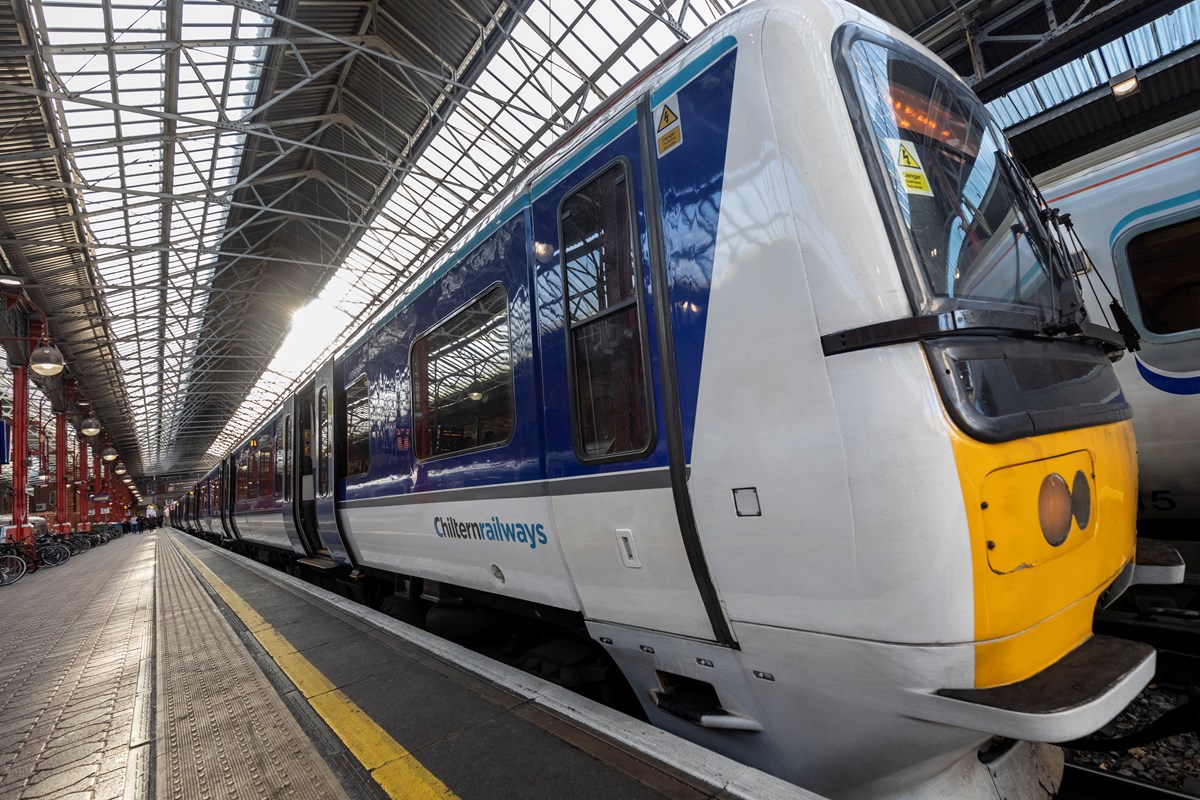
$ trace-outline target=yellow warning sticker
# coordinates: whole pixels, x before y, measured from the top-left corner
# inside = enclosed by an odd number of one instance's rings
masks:
[[[680,145],[682,141],[682,124],[679,114],[679,108],[677,96],[673,95],[668,98],[654,110],[653,118],[656,122],[656,139],[658,156],[661,157]]]
[[[681,131],[679,127],[674,127],[666,133],[658,137],[657,144],[659,157],[663,155],[667,152],[680,144],[682,140]]]
[[[889,151],[898,170],[905,190],[909,195],[935,196],[915,146],[911,143],[896,139],[887,139]]]
[[[657,130],[659,134],[678,121],[678,116],[669,106],[664,105],[661,110]]]

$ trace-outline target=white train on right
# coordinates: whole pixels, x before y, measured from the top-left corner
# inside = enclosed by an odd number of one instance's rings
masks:
[[[1141,336],[1141,350],[1114,365],[1126,396],[1133,409],[1139,468],[1139,532],[1200,539],[1200,112],[1196,112],[1039,175],[1037,181],[1050,205],[1070,215],[1096,269],[1118,296]],[[1097,281],[1098,296],[1085,287],[1084,295],[1091,318],[1098,321],[1107,313],[1108,300]]]

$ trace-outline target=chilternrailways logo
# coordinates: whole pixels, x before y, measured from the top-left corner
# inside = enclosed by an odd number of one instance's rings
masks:
[[[461,522],[452,517],[434,517],[434,528],[436,535],[441,538],[473,539],[527,544],[533,550],[540,544],[545,545],[548,541],[543,524],[517,523],[502,522],[498,517],[494,516],[487,521],[479,522]]]

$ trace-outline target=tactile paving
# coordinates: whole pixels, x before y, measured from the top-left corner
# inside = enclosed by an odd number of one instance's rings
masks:
[[[61,566],[27,575],[17,583],[0,589],[4,623],[0,628],[0,795],[8,800],[109,800],[144,797],[149,785],[138,779],[138,764],[146,758],[148,740],[133,738],[139,713],[148,713],[149,655],[153,643],[147,639],[153,617],[154,535],[121,538],[73,558]]]
[[[335,776],[178,552],[164,540],[159,544],[157,636],[158,696],[157,711],[157,797],[177,800],[287,798],[323,800],[347,797]]]

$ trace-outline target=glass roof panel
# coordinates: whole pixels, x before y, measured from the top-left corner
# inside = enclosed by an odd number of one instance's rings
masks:
[[[674,13],[622,0],[534,0],[484,71],[455,106],[415,164],[411,164],[391,198],[317,300],[297,313],[291,332],[267,372],[207,452],[210,460],[220,457],[255,427],[304,373],[357,332],[369,317],[413,284],[413,277],[425,271],[439,248],[558,135],[679,38],[694,35],[739,2],[682,3]],[[621,77],[606,79],[599,65],[616,56],[611,68]],[[570,35],[573,26],[587,29]]]
[[[232,96],[226,107],[244,108],[256,92],[262,50],[248,43],[233,49],[211,48],[193,53],[204,83],[183,56],[178,71],[168,71],[169,55],[184,50],[167,40],[174,13],[184,39],[248,40],[269,33],[272,23],[261,15],[223,3],[185,2],[168,6],[160,0],[133,0],[117,5],[34,0],[35,13],[41,22],[47,72],[52,84],[73,95],[58,98],[67,157],[86,217],[85,228],[96,249],[99,284],[109,311],[122,378],[138,390],[126,392],[135,420],[142,465],[151,469],[165,457],[179,406],[159,403],[159,387],[184,385],[188,366],[183,358],[165,361],[163,356],[192,350],[204,304],[203,290],[212,276],[211,257],[199,255],[221,232],[228,209],[208,210],[200,198],[229,188],[245,135],[198,124],[218,119],[222,112],[213,103]],[[241,61],[227,71],[224,58],[232,53]],[[171,308],[162,308],[164,279],[172,290],[166,293]],[[107,43],[145,45],[126,50],[107,47]],[[101,143],[87,152],[77,149],[84,143]],[[179,81],[191,82],[180,92]]]

